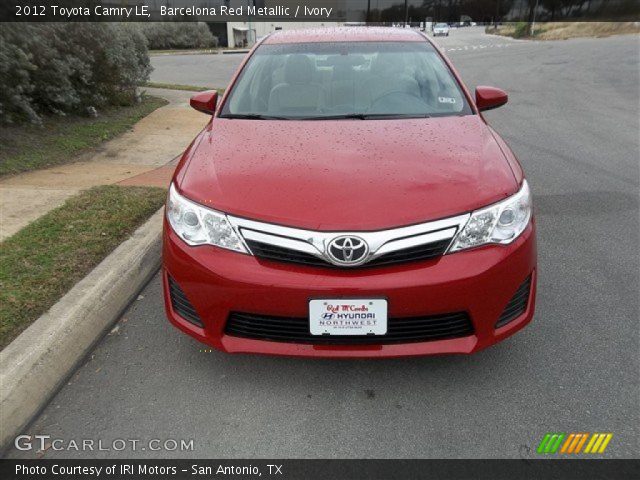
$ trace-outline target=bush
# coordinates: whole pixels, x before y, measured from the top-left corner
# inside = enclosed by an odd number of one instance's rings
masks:
[[[528,22],[517,22],[515,26],[515,28],[513,36],[515,38],[521,38],[529,35],[529,26]]]
[[[150,49],[174,49],[178,48],[182,49],[199,48],[214,48],[218,46],[218,38],[212,35],[208,27],[205,23],[182,22],[150,22],[141,24],[142,31],[146,38]]]
[[[29,120],[35,123],[40,122],[42,114],[84,113],[89,109],[111,104],[131,104],[136,101],[136,86],[148,80],[151,69],[145,38],[138,27],[126,24],[96,23],[5,23],[0,31],[0,122],[7,123]]]

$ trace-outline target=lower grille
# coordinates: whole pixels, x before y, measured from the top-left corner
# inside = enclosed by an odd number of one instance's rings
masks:
[[[495,329],[503,326],[514,320],[525,312],[528,304],[531,284],[531,275],[523,282],[506,306],[504,310],[495,325]]]
[[[388,323],[388,330],[385,336],[312,336],[309,331],[309,322],[307,318],[280,317],[233,312],[229,315],[224,333],[231,336],[271,341],[313,344],[386,344],[419,342],[457,338],[472,335],[475,331],[468,315],[464,312],[419,317],[401,318],[389,318]]]
[[[444,254],[451,240],[450,238],[445,240],[409,248],[384,254],[356,268],[362,268],[382,266],[417,261],[422,261],[438,257]],[[246,240],[247,244],[251,251],[256,257],[274,261],[292,263],[329,268],[341,268],[311,254],[274,245],[259,242],[251,240]]]
[[[169,292],[173,310],[186,320],[202,328],[203,324],[195,309],[186,297],[184,293],[177,283],[169,276],[168,278]]]

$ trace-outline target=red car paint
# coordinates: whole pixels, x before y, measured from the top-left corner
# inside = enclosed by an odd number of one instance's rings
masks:
[[[523,328],[533,318],[536,289],[536,257],[535,224],[533,217],[527,229],[510,245],[487,245],[417,262],[367,269],[332,269],[270,261],[208,245],[188,246],[164,219],[163,280],[167,317],[176,327],[204,343],[224,351],[301,356],[338,357],[377,357],[474,352],[497,342]],[[516,194],[524,179],[521,167],[504,141],[488,126],[459,77],[445,58],[474,112],[470,115],[422,119],[290,121],[258,121],[219,118],[220,110],[238,78],[237,72],[208,124],[183,155],[172,180],[178,193],[190,200],[228,214],[274,224],[319,231],[373,231],[426,222],[473,211]],[[234,311],[289,317],[306,317],[310,298],[387,298],[390,318],[463,311],[469,313],[475,332],[467,337],[413,343],[353,345],[317,345],[235,337],[224,333],[227,316]],[[364,41],[429,41],[414,32],[395,29],[356,28],[284,33],[265,38],[264,43]],[[494,328],[497,319],[524,279],[532,278],[526,312],[501,328]],[[203,329],[182,318],[172,307],[168,286],[169,275],[179,285],[205,325]],[[478,101],[498,102],[503,101],[499,89],[485,89],[477,94]],[[206,95],[197,104],[207,105]]]
[[[522,179],[516,178],[489,129],[478,115],[422,119],[361,121],[332,120],[308,122],[214,119],[202,133],[189,164],[189,172],[178,186],[180,194],[223,212],[274,223],[319,230],[377,230],[433,220],[455,215],[494,203],[516,192]],[[286,193],[274,196],[274,191]]]

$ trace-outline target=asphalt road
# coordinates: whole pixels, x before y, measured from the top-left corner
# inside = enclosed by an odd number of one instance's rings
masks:
[[[154,69],[151,76],[151,81],[156,82],[174,84],[183,84],[219,88],[226,87],[231,77],[244,58],[245,54],[233,53],[235,54],[205,54],[159,55],[151,57],[151,62]]]
[[[536,457],[535,448],[546,432],[613,432],[605,457],[639,457],[640,424],[638,275],[639,207],[639,42],[636,36],[531,43],[486,36],[476,29],[453,30],[451,38],[439,40],[471,89],[479,84],[500,86],[511,94],[507,106],[486,114],[491,124],[505,137],[521,160],[533,189],[539,229],[539,294],[535,322],[512,338],[477,355],[371,361],[311,360],[230,355],[204,351],[202,346],[169,326],[163,314],[159,276],[152,281],[122,319],[27,431],[65,439],[102,439],[108,446],[113,439],[194,439],[194,451],[166,451],[40,452],[45,457],[337,457],[341,458]],[[203,82],[202,74],[218,65],[200,63],[199,56],[154,58],[156,81],[168,81],[161,73],[179,61],[173,74],[176,82],[188,84]],[[10,451],[9,457],[32,458],[35,452]]]

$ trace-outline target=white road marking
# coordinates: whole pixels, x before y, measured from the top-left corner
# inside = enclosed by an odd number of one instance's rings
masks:
[[[455,51],[467,51],[471,50],[474,51],[479,49],[492,48],[503,48],[511,46],[512,44],[507,43],[505,44],[500,44],[478,45],[467,45],[460,47],[442,47],[443,50],[448,52]]]

